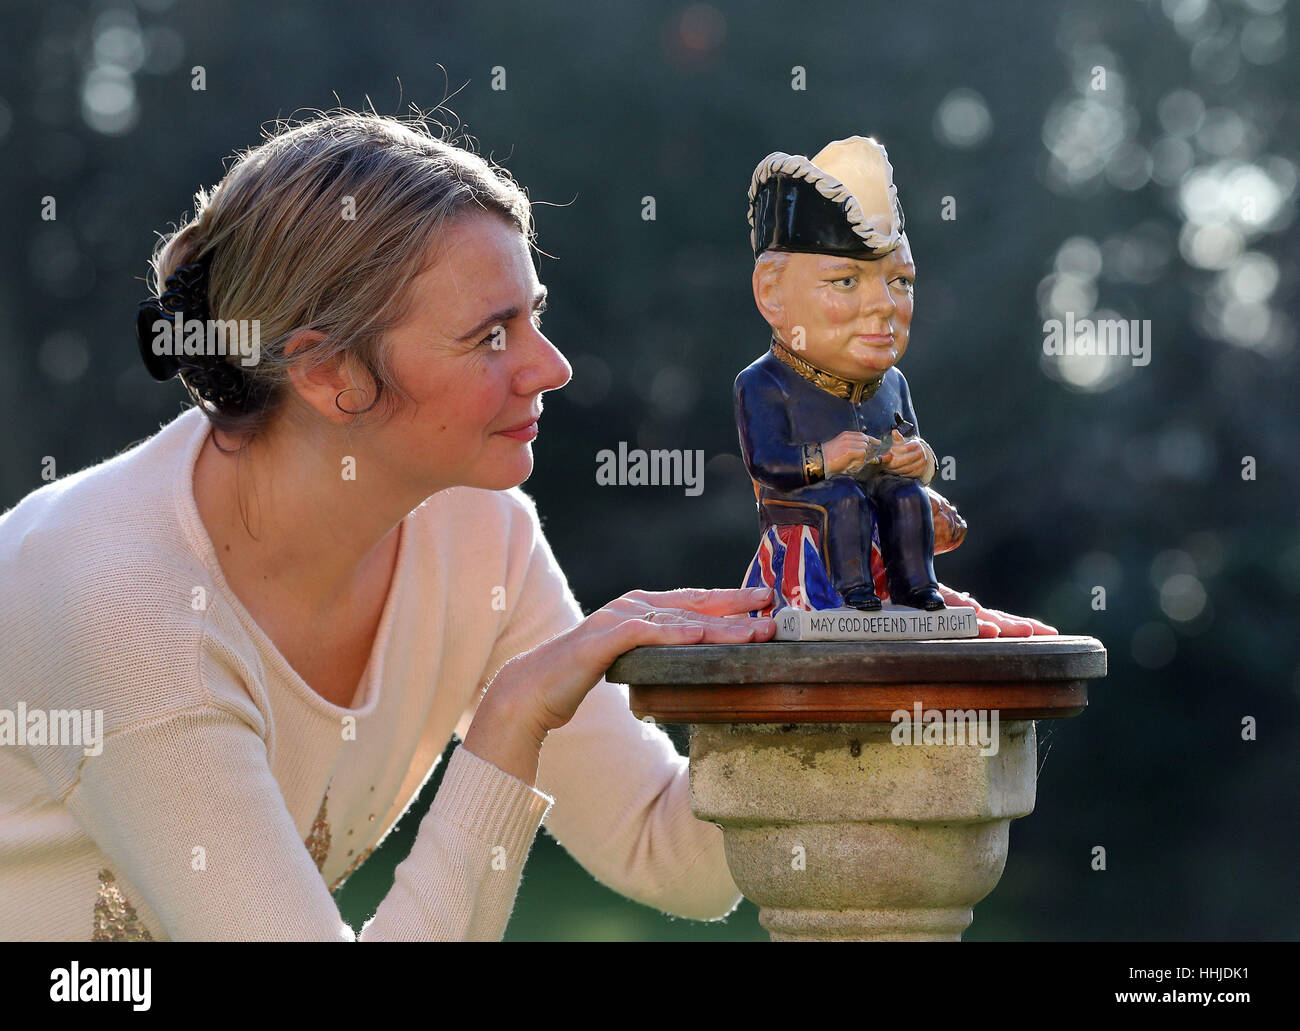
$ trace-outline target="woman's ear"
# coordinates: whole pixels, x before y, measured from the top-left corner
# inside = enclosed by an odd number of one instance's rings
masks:
[[[367,407],[363,387],[354,381],[347,354],[342,353],[324,363],[314,364],[305,359],[308,352],[326,337],[319,331],[301,330],[290,336],[284,351],[286,358],[300,357],[288,365],[286,372],[289,383],[302,401],[332,422],[344,424],[352,417],[335,403],[341,391],[349,393],[340,402],[345,409],[355,410]]]

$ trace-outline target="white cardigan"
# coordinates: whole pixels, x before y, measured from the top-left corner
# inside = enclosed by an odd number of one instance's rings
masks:
[[[330,894],[384,838],[427,780],[453,733],[467,731],[478,690],[505,662],[582,620],[581,612],[543,534],[533,503],[523,492],[453,488],[433,496],[404,519],[396,572],[362,686],[350,709],[324,701],[294,671],[228,588],[193,499],[193,468],[209,429],[203,412],[191,407],[152,436],[109,460],[35,490],[0,521],[0,940],[357,940]],[[543,744],[536,789],[459,746],[391,890],[359,939],[498,939],[504,934],[533,837],[541,822],[597,880],[634,899],[680,916],[714,920],[729,913],[741,898],[726,866],[720,829],[691,814],[686,764],[663,733],[634,719],[625,687],[600,682],[566,726]],[[103,719],[100,745],[69,737],[71,709]]]

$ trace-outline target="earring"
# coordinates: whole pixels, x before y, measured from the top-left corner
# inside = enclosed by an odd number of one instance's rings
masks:
[[[360,412],[356,412],[345,409],[339,404],[339,399],[342,395],[350,390],[359,390],[363,388],[355,386],[351,386],[342,390],[336,395],[335,402],[337,408],[346,414],[353,415],[360,414]]]

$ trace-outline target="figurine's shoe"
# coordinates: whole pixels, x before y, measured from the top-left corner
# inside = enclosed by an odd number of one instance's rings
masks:
[[[864,611],[878,611],[882,609],[882,603],[870,585],[859,585],[848,590],[844,597],[845,605]]]
[[[904,594],[895,595],[891,593],[891,600],[900,605],[931,611],[946,608],[945,602],[936,588],[927,586]]]

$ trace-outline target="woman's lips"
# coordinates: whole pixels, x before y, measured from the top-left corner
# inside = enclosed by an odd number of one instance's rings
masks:
[[[892,334],[859,334],[857,338],[872,343],[892,343],[894,338]]]
[[[537,419],[522,426],[511,430],[499,431],[501,435],[522,441],[529,441],[533,439],[538,435],[539,430]]]

